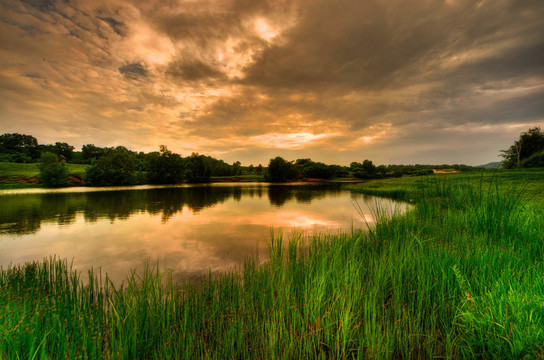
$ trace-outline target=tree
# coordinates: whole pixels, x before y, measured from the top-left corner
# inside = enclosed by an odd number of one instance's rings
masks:
[[[67,160],[71,160],[73,156],[74,146],[67,144],[69,143],[61,142],[56,142],[54,146],[56,155],[61,155]]]
[[[522,132],[519,137],[509,149],[505,150],[501,150],[503,159],[503,168],[524,167],[532,167],[533,162],[525,162],[523,161],[544,150],[544,134],[538,126],[534,128],[530,128],[527,132]]]
[[[274,182],[284,182],[298,179],[298,172],[295,166],[292,162],[288,162],[280,156],[270,160],[265,178],[267,181]]]
[[[239,161],[237,161],[232,164],[232,169],[233,175],[240,175],[241,173],[241,162]]]
[[[353,162],[350,165],[351,170],[353,171],[353,175],[358,178],[365,179],[371,179],[376,178],[381,176],[377,173],[377,169],[373,162],[367,159],[365,159],[361,165],[361,163]]]
[[[197,153],[193,153],[188,159],[187,157],[186,166],[187,170],[186,170],[184,175],[186,176],[188,182],[193,183],[204,183],[209,182],[210,178],[210,171],[209,160],[204,155],[200,155]]]
[[[89,163],[94,159],[97,159],[105,153],[106,149],[98,147],[93,144],[82,145],[82,155],[83,159]]]
[[[0,149],[3,151],[19,151],[23,149],[34,148],[38,146],[37,139],[30,135],[21,134],[15,133],[7,133],[0,135]]]
[[[156,153],[150,154],[148,169],[148,181],[153,184],[177,184],[182,182],[185,168],[182,157],[178,154],[174,153],[168,149],[165,145],[160,145],[160,153]]]
[[[65,163],[60,162],[57,155],[53,153],[49,152],[44,152],[40,157],[38,166],[40,173],[40,177],[41,181],[45,186],[50,187],[58,187],[67,185],[68,173],[67,168]]]
[[[329,166],[320,162],[316,162],[310,161],[305,163],[305,165],[302,171],[303,175],[307,178],[328,179],[332,178],[334,174],[334,170]]]
[[[91,166],[86,170],[85,181],[88,185],[97,186],[130,185],[134,184],[135,180],[135,163],[134,154],[125,148],[120,146],[114,149],[110,149],[101,157],[93,162]]]
[[[31,162],[39,157],[40,151],[39,153],[37,139],[30,135],[15,133],[7,133],[0,135],[0,152],[2,161],[20,162]]]

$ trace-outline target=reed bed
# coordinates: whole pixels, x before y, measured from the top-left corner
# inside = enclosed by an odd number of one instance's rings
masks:
[[[106,276],[90,272],[85,283],[66,261],[53,258],[0,270],[0,358],[13,359],[79,358],[100,359],[233,359],[248,358],[310,359],[485,358],[544,358],[544,214],[542,205],[524,200],[521,192],[505,191],[497,186],[467,186],[438,178],[426,180],[411,195],[416,206],[406,214],[392,216],[376,212],[377,224],[368,231],[310,237],[295,235],[285,242],[281,234],[272,234],[270,242],[270,262],[259,266],[250,258],[241,268],[217,276],[210,274],[201,284],[173,283],[170,275],[160,271],[158,265],[149,265],[143,274],[131,273],[123,285],[115,288]]]

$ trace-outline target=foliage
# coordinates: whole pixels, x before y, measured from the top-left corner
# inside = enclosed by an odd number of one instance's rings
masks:
[[[40,173],[40,179],[43,184],[48,187],[59,187],[67,185],[68,173],[67,167],[64,162],[60,162],[57,155],[49,152],[44,152],[40,157],[40,161],[38,166]]]
[[[91,163],[93,164],[86,170],[85,181],[86,185],[95,186],[131,185],[135,183],[135,154],[123,147],[119,146],[114,149],[108,149],[104,155]]]
[[[171,152],[166,146],[162,145],[160,147],[160,153],[152,153],[148,154],[148,181],[152,184],[178,184],[182,182],[185,168],[185,165],[181,156]]]
[[[366,159],[361,163],[353,162],[350,164],[350,168],[352,171],[354,176],[361,179],[370,179],[379,178],[385,175],[381,173],[378,175],[377,168],[372,161]]]
[[[54,145],[55,153],[64,157],[67,161],[71,160],[73,156],[74,146],[67,144],[69,143],[61,142],[56,142]]]
[[[521,167],[524,168],[543,168],[544,166],[544,149],[543,151],[537,152],[525,159],[521,162]]]
[[[349,172],[346,168],[339,165],[328,165],[321,162],[315,162],[308,158],[303,159],[298,159],[295,161],[295,165],[300,173],[307,178],[326,179],[330,179],[334,177],[345,177],[349,176]]]
[[[15,151],[23,149],[34,148],[38,146],[37,139],[30,135],[21,134],[15,133],[7,133],[0,135],[0,149],[3,151]]]
[[[295,180],[299,178],[298,170],[293,162],[288,162],[283,158],[279,156],[270,160],[267,171],[265,175],[265,180],[272,182],[283,182]]]
[[[538,126],[534,128],[530,128],[527,132],[522,132],[518,140],[516,140],[512,146],[506,150],[502,150],[503,164],[503,168],[508,169],[516,167],[533,167],[533,161],[523,162],[534,154],[544,151],[544,134]],[[535,161],[534,166],[535,164],[537,168],[541,162]]]
[[[199,155],[198,153],[193,153],[190,157],[186,158],[186,162],[185,167],[186,167],[185,174],[186,180],[190,183],[205,183],[210,181],[211,172],[210,166],[210,162],[209,158],[203,155]]]
[[[329,168],[326,164],[318,162],[319,163],[314,163],[304,166],[302,173],[306,178],[328,179],[332,178],[334,174],[333,170]]]
[[[93,144],[82,145],[82,157],[86,162],[90,164],[92,160],[98,159],[100,157],[107,151],[107,149],[98,147]]]
[[[37,139],[30,135],[15,133],[5,133],[0,136],[0,161],[23,163],[28,163],[34,161],[39,157],[38,144]]]

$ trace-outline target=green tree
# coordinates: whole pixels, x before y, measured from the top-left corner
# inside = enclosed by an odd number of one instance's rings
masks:
[[[325,179],[329,179],[333,177],[334,173],[334,169],[324,163],[311,161],[306,163],[302,171],[303,175],[307,178]]]
[[[182,157],[178,154],[174,153],[168,149],[165,145],[160,145],[160,153],[154,153],[149,155],[148,176],[148,181],[153,184],[177,184],[182,182],[185,168]]]
[[[241,162],[239,161],[237,161],[232,164],[232,169],[233,175],[240,175],[241,173]]]
[[[365,159],[362,164],[360,163],[352,162],[350,165],[351,170],[353,171],[353,175],[358,178],[363,179],[371,179],[375,178],[380,177],[375,166],[371,160]]]
[[[97,159],[105,153],[106,149],[98,147],[93,144],[82,145],[82,155],[83,159],[89,163],[94,159]]]
[[[189,158],[186,158],[186,170],[184,175],[186,176],[188,182],[193,183],[204,183],[209,182],[211,174],[210,169],[209,159],[205,156],[197,153],[193,153]]]
[[[19,162],[19,163],[26,162],[31,162],[37,159],[40,153],[38,149],[38,144],[37,139],[30,135],[15,133],[6,133],[1,135],[0,136],[0,152],[2,161]]]
[[[40,157],[38,166],[40,173],[40,179],[43,184],[48,187],[56,187],[67,186],[68,174],[67,168],[65,163],[59,161],[58,157],[56,154],[49,152],[44,152]]]
[[[265,175],[265,180],[272,182],[284,182],[298,179],[298,172],[295,166],[292,162],[287,161],[281,157],[277,157],[270,160],[267,171]]]
[[[1,135],[0,136],[0,149],[4,151],[18,151],[24,149],[33,148],[38,146],[37,139],[30,135],[15,133],[6,133]]]
[[[132,152],[123,147],[120,146],[114,149],[110,149],[101,157],[93,162],[91,166],[86,170],[85,179],[86,184],[94,186],[131,185],[135,183],[135,158]]]
[[[544,134],[538,126],[534,128],[530,128],[527,132],[522,132],[519,137],[509,149],[500,151],[504,154],[500,155],[504,158],[503,163],[503,168],[507,168],[522,167],[528,164],[523,161],[544,150]],[[529,162],[527,167],[531,167],[532,162]]]
[[[67,144],[69,143],[61,142],[56,142],[54,146],[56,155],[61,155],[67,160],[71,160],[73,156],[74,146]]]

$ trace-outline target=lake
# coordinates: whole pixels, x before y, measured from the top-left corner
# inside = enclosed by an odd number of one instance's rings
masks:
[[[374,222],[372,208],[378,207],[392,211],[405,211],[406,204],[350,192],[335,185],[326,186],[301,184],[275,185],[264,183],[220,183],[205,185],[184,185],[172,187],[139,186],[135,187],[43,189],[8,190],[0,191],[0,265],[4,268],[29,261],[42,260],[53,255],[73,263],[74,268],[82,271],[101,268],[103,275],[106,271],[115,282],[121,282],[131,270],[141,270],[147,262],[159,263],[161,270],[172,270],[176,278],[193,278],[211,272],[233,270],[250,256],[262,263],[267,260],[270,231],[283,231],[286,240],[293,232],[301,232],[306,236],[328,232],[350,231],[354,229],[365,229]]]

